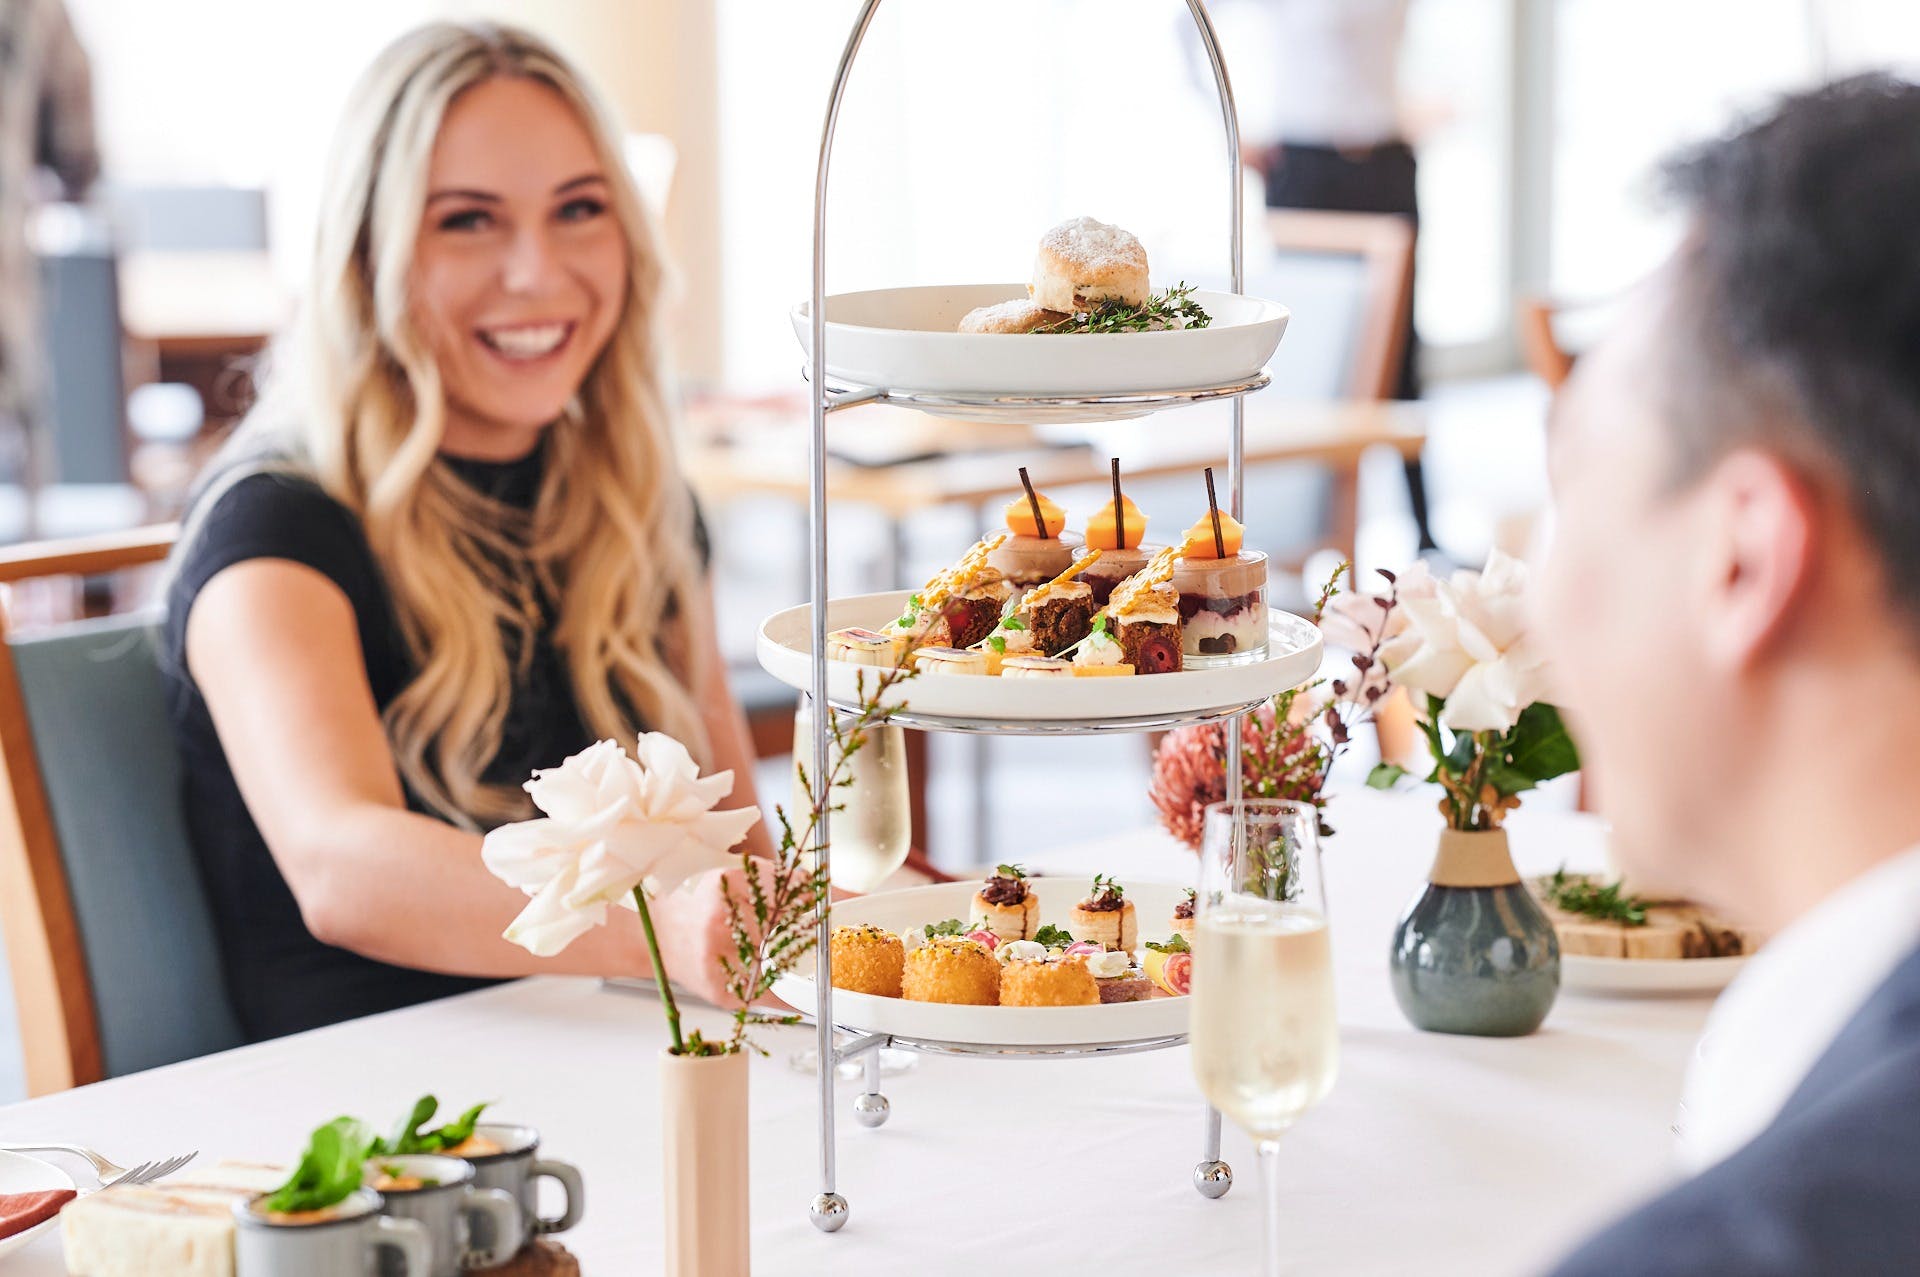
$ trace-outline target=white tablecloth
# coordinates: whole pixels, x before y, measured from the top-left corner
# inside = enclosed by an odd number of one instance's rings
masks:
[[[1415,1033],[1400,1019],[1387,980],[1390,929],[1433,852],[1436,819],[1430,799],[1354,793],[1337,798],[1327,856],[1342,1037],[1340,1078],[1331,1096],[1284,1141],[1285,1214],[1299,1273],[1502,1273],[1530,1271],[1667,1175],[1681,1072],[1709,1004],[1703,1000],[1605,1000],[1564,993],[1542,1032],[1522,1040],[1486,1040]],[[863,1271],[959,1273],[981,1265],[1032,1272],[1251,1273],[1258,1267],[1260,1188],[1249,1141],[1229,1128],[1225,1150],[1239,1181],[1224,1200],[1203,1200],[1189,1182],[1202,1142],[1202,1111],[1184,1049],[1102,1060],[1028,1062],[929,1058],[886,1083],[893,1118],[879,1131],[854,1126],[848,1106],[858,1084],[841,1084],[839,1186],[851,1204],[850,1224],[836,1236],[816,1233],[805,1210],[818,1185],[813,1082],[786,1062],[810,1037],[793,1029],[767,1036],[773,1055],[752,1065],[754,1270],[779,1275]],[[197,1147],[205,1158],[289,1159],[312,1126],[344,1112],[385,1124],[427,1090],[455,1108],[494,1097],[501,1117],[542,1127],[548,1152],[581,1165],[590,1191],[585,1223],[564,1239],[595,1277],[657,1272],[662,1152],[656,1137],[656,1058],[665,1030],[651,1001],[581,980],[539,979],[260,1045],[0,1109],[0,1141],[42,1138],[89,1143],[126,1162]],[[1180,879],[1193,859],[1155,830],[1125,839],[1022,858],[1051,870]],[[1598,864],[1601,831],[1584,817],[1522,811],[1513,825],[1516,856],[1527,871]],[[52,1235],[0,1266],[8,1277],[60,1273],[60,1244]]]

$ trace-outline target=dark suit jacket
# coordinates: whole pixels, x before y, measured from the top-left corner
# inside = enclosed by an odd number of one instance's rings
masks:
[[[1554,1270],[1556,1277],[1683,1274],[1833,1274],[1920,1274],[1920,949],[1904,959],[1822,1056],[1771,1125],[1733,1156],[1667,1192],[1589,1240]]]

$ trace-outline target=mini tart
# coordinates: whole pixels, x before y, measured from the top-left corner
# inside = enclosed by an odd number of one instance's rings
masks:
[[[832,632],[828,635],[827,648],[830,658],[849,663],[890,668],[896,663],[901,645],[893,635],[857,626]]]
[[[987,657],[984,652],[974,649],[962,649],[942,646],[917,648],[912,657],[913,664],[921,673],[932,674],[985,676],[989,673]]]
[[[1015,961],[1007,963],[1002,973],[1000,992],[1000,1006],[1057,1007],[1099,1005],[1101,998],[1097,983],[1082,959],[1072,958],[1056,961]]]
[[[873,924],[835,928],[830,938],[832,983],[835,988],[869,995],[896,998],[902,996],[905,949],[900,937]]]
[[[1074,667],[1070,661],[1056,658],[1035,656],[1016,656],[1007,658],[1001,662],[1001,678],[1020,678],[1074,677]]]
[[[1067,929],[1078,939],[1100,944],[1108,950],[1131,952],[1137,948],[1137,911],[1132,901],[1122,900],[1118,909],[1090,909],[1085,906],[1092,902],[1083,900],[1072,909]]]
[[[1183,916],[1180,910],[1181,906],[1176,906],[1170,925],[1171,933],[1185,938],[1191,946],[1195,932],[1195,919],[1191,910],[1191,900],[1182,903],[1190,910]]]
[[[985,944],[961,937],[937,936],[905,957],[901,995],[910,1000],[965,1005],[998,1005],[1000,1000],[1001,967]]]
[[[976,893],[973,902],[973,915],[983,920],[988,929],[1005,941],[1031,939],[1040,928],[1039,906],[1036,896],[1023,880],[1003,878],[997,875],[988,879],[986,885]]]

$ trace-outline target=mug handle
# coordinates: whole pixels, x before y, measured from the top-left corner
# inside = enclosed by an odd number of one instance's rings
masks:
[[[482,1189],[468,1186],[463,1196],[462,1210],[471,1215],[484,1215],[490,1219],[494,1239],[507,1239],[517,1236],[520,1223],[520,1204],[514,1196],[500,1189]],[[495,1255],[495,1247],[478,1248],[470,1245],[460,1259],[462,1268],[477,1268],[490,1267],[503,1262],[512,1255]]]
[[[529,1166],[529,1175],[531,1179],[548,1178],[560,1183],[565,1193],[566,1203],[562,1214],[556,1218],[548,1218],[536,1215],[532,1230],[537,1236],[563,1232],[576,1226],[584,1213],[584,1187],[580,1171],[570,1164],[559,1161],[537,1159]]]
[[[432,1272],[430,1238],[424,1224],[416,1220],[382,1215],[376,1218],[375,1248],[397,1252],[403,1262],[405,1277],[430,1277]]]

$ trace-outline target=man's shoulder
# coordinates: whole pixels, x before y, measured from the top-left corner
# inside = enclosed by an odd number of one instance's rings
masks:
[[[1920,1193],[1920,1031],[1899,1040],[1883,1039],[1885,1049],[1844,1081],[1816,1096],[1799,1099],[1781,1118],[1731,1157],[1667,1192],[1589,1240],[1554,1271],[1560,1277],[1623,1273],[1674,1274],[1733,1272],[1752,1275],[1826,1272],[1910,1274],[1920,1267],[1920,1212],[1912,1208]]]

